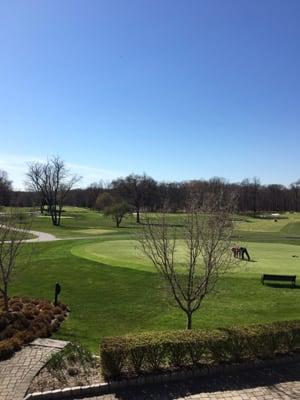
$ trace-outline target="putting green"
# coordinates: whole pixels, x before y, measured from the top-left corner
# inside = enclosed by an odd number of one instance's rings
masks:
[[[300,272],[300,247],[295,245],[263,243],[250,243],[247,247],[252,260],[251,262],[234,260],[234,273],[241,274],[275,273],[282,274],[296,274]],[[71,251],[73,255],[109,265],[154,272],[154,268],[149,260],[144,256],[139,248],[137,241],[131,240],[113,240],[107,241],[80,245],[73,247]],[[184,241],[179,241],[177,248],[177,259],[179,263],[183,265],[185,259],[184,252]]]

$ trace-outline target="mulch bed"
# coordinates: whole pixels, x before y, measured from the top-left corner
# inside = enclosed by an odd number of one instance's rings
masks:
[[[47,365],[40,371],[32,381],[27,393],[41,392],[50,390],[61,389],[67,387],[82,386],[94,384],[98,384],[101,382],[100,369],[100,363],[98,359],[95,359],[89,366],[88,372],[84,369],[79,361],[74,362],[66,368],[62,369],[58,375],[54,374],[47,369]]]

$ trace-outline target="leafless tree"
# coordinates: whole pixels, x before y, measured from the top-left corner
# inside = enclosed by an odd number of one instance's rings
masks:
[[[290,185],[290,189],[291,188],[294,205],[294,209],[297,213],[299,210],[299,201],[300,183],[300,179],[298,179],[298,180]]]
[[[8,303],[9,299],[8,293],[9,285],[12,279],[18,257],[23,247],[24,242],[27,237],[30,225],[29,217],[22,214],[15,213],[11,213],[1,217],[0,224],[0,292],[2,295],[5,311],[9,311]]]
[[[62,209],[67,195],[73,187],[81,178],[76,175],[70,175],[68,170],[66,168],[64,161],[57,157],[55,157],[45,163],[33,162],[29,164],[29,170],[27,174],[27,184],[30,189],[40,193],[42,196],[49,210],[53,225],[59,226],[60,224]]]
[[[12,182],[8,179],[8,175],[6,171],[0,170],[0,206],[7,206],[9,205],[12,192]]]
[[[233,199],[225,200],[220,192],[218,195],[211,195],[204,203],[203,207],[199,209],[192,207],[186,216],[182,230],[168,224],[166,214],[162,214],[155,222],[148,218],[142,228],[138,238],[143,253],[150,259],[165,283],[174,301],[186,315],[187,321],[186,328],[191,330],[193,313],[199,309],[205,297],[213,291],[218,280],[228,269],[232,261],[231,242],[231,237],[233,229]],[[177,246],[179,240],[184,243],[184,260],[178,258]]]
[[[140,214],[143,208],[147,208],[150,209],[154,207],[153,200],[157,193],[157,182],[152,178],[146,175],[147,174],[139,175],[132,174],[124,178],[120,178],[112,181],[111,185],[113,190],[117,197],[121,197],[124,201],[135,209],[136,215],[136,223],[140,223]]]

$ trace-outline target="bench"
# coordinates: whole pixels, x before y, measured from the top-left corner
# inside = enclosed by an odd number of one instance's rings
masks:
[[[293,288],[296,284],[296,275],[281,275],[267,274],[263,274],[261,280],[262,284],[264,284],[264,281],[279,281],[290,282],[293,284]]]

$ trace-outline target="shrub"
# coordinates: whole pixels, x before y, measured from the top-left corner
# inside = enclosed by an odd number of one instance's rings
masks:
[[[110,337],[112,338],[107,338],[103,340],[100,348],[102,373],[103,373],[105,377],[110,378],[117,378],[121,376],[123,370],[123,366],[126,356],[126,350],[128,351],[126,344],[126,339],[119,337]]]
[[[14,347],[13,344],[10,339],[8,339],[0,342],[0,360],[4,360],[8,358],[12,355],[14,351]]]
[[[22,345],[30,342],[38,337],[48,337],[53,331],[58,329],[65,317],[66,306],[62,307],[62,305],[55,306],[48,301],[43,300],[16,297],[9,299],[9,312],[5,312],[1,311],[1,307],[3,307],[0,296],[0,358],[6,358],[12,355],[14,350],[16,351],[20,349]]]
[[[150,373],[171,368],[198,366],[204,364],[208,365],[212,363],[216,364],[232,362],[240,362],[247,359],[261,359],[273,357],[278,353],[284,353],[297,350],[300,346],[300,321],[287,321],[233,328],[212,330],[210,331],[202,330],[158,332],[104,338],[101,344],[100,350],[102,371],[106,379],[110,380],[133,374]]]

